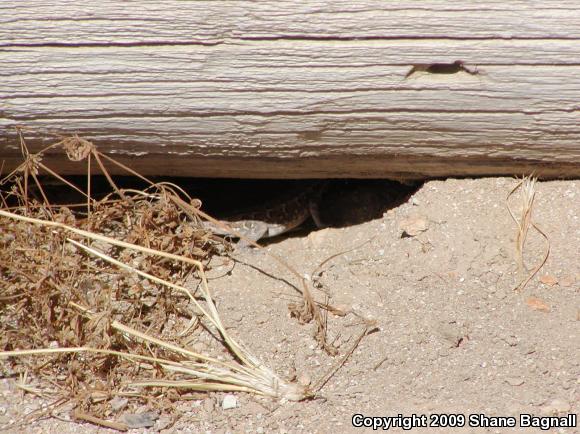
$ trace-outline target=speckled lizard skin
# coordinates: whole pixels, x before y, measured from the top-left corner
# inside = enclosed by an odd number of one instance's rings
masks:
[[[234,231],[242,235],[247,238],[254,241],[279,235],[295,229],[312,216],[317,226],[322,227],[318,213],[318,202],[325,187],[324,182],[314,182],[263,205],[250,210],[238,212],[221,220],[233,230],[228,231],[210,222],[204,222],[204,227],[219,235],[230,235],[235,236]],[[242,239],[238,245],[242,246],[246,244]]]

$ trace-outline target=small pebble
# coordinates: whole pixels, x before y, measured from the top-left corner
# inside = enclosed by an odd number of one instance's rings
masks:
[[[507,383],[512,386],[519,386],[523,385],[525,381],[522,379],[518,377],[510,377],[506,378],[506,380]]]
[[[126,407],[128,403],[128,399],[119,397],[114,397],[109,403],[111,407],[111,409],[115,412],[117,412]]]
[[[236,408],[238,405],[237,399],[234,395],[230,394],[227,394],[224,398],[222,402],[222,409],[226,410]]]
[[[300,385],[304,386],[308,386],[311,384],[312,380],[310,376],[306,373],[303,373],[298,376],[297,381]]]
[[[138,414],[125,414],[120,418],[130,429],[152,427],[155,423],[159,416],[156,412],[151,411],[147,412]]]

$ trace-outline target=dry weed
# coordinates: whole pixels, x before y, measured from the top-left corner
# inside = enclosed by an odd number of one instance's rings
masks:
[[[513,290],[523,290],[532,278],[536,275],[546,262],[549,256],[550,250],[550,243],[547,235],[532,221],[532,213],[536,191],[535,186],[538,178],[532,175],[522,178],[510,192],[506,199],[507,208],[512,218],[517,226],[517,231],[515,245],[517,263],[519,272],[523,274],[526,270],[524,262],[524,253],[526,242],[530,228],[535,229],[544,239],[546,243],[546,250],[541,261],[537,264],[527,277],[524,277]],[[510,197],[518,190],[521,190],[521,212],[519,220],[510,207],[509,202]]]
[[[190,391],[240,391],[299,401],[312,395],[307,388],[281,379],[226,332],[212,299],[205,275],[205,265],[212,255],[227,248],[224,242],[199,226],[200,206],[175,185],[152,183],[146,191],[124,190],[117,187],[102,161],[120,164],[99,153],[91,143],[78,137],[67,138],[46,149],[62,148],[73,161],[86,161],[88,174],[93,159],[107,179],[113,192],[98,201],[91,196],[91,177],[87,175],[86,192],[69,183],[42,162],[42,153],[30,155],[21,136],[24,163],[0,181],[0,303],[2,318],[0,325],[0,352],[2,376],[34,375],[39,384],[23,384],[21,389],[31,393],[42,383],[44,392],[61,404],[64,397],[74,400],[77,414],[86,414],[85,420],[106,420],[112,416],[110,400],[116,396],[134,397],[137,401],[145,399],[144,389],[159,398],[148,402],[163,410],[180,394]],[[84,196],[84,203],[65,206],[51,204],[38,177],[39,170],[49,174]],[[204,353],[193,350],[192,343],[203,343]],[[319,312],[316,304],[310,301],[309,312]],[[312,300],[305,285],[305,300]],[[198,293],[189,291],[192,282]]]

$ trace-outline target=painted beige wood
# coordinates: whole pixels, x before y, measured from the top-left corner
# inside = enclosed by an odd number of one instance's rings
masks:
[[[20,153],[14,127],[24,126],[26,139],[33,150],[53,142],[59,135],[76,133],[93,141],[102,150],[148,174],[249,177],[402,177],[538,173],[548,176],[580,176],[580,5],[576,0],[451,2],[447,1],[226,1],[4,1],[0,3],[0,156],[6,172],[18,162]],[[466,70],[444,75],[420,70],[429,64],[464,62]],[[83,172],[84,166],[50,159],[62,171]],[[409,75],[414,65],[424,65],[416,72]]]

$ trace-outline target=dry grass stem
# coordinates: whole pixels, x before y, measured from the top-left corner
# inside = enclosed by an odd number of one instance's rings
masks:
[[[515,242],[516,258],[519,272],[523,274],[526,270],[524,259],[524,251],[530,227],[534,229],[542,236],[546,243],[546,249],[541,260],[527,276],[523,277],[514,290],[523,290],[531,280],[539,271],[547,261],[550,251],[550,242],[547,236],[532,220],[532,214],[536,191],[535,186],[538,178],[530,175],[520,180],[514,188],[510,192],[506,198],[506,205],[509,213],[517,226],[516,240]],[[509,205],[509,200],[514,193],[519,190],[521,191],[521,211],[520,216],[518,219]]]

